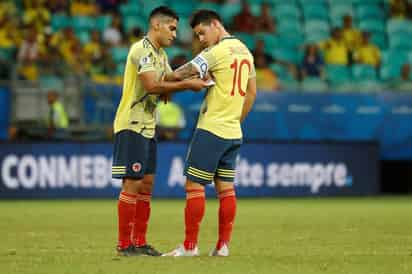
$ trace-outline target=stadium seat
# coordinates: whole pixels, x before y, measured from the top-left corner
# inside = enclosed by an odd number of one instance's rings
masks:
[[[371,37],[370,41],[377,46],[382,50],[387,48],[387,45],[386,36],[384,32],[373,32]]]
[[[76,34],[77,37],[82,44],[85,44],[90,41],[90,32],[86,30],[81,30],[83,31],[77,31]]]
[[[351,75],[348,67],[344,66],[332,65],[327,65],[326,68],[326,73],[327,79],[331,85],[338,85],[348,81],[351,79]]]
[[[235,16],[239,13],[241,9],[240,5],[234,5],[231,3],[224,3],[220,11],[220,14],[225,24],[229,24],[229,26],[232,22],[234,17]]]
[[[125,32],[129,32],[132,28],[137,27],[141,29],[143,31],[145,31],[147,27],[147,23],[146,19],[143,18],[138,16],[128,16],[123,18],[123,24]]]
[[[5,61],[12,61],[15,57],[16,52],[16,48],[14,47],[10,47],[8,48],[0,48],[0,60]]]
[[[141,10],[140,6],[142,5],[138,5],[127,3],[126,4],[122,4],[119,9],[121,14],[123,17],[132,16],[139,16]]]
[[[287,61],[294,64],[298,64],[300,63],[299,56],[298,52],[296,50],[288,48],[274,48],[270,53],[275,59],[280,60]]]
[[[172,59],[178,55],[183,55],[187,56],[187,51],[177,46],[173,46],[165,49],[167,53],[169,61],[170,63]]]
[[[385,15],[383,10],[381,7],[373,5],[360,5],[362,6],[357,6],[356,10],[356,14],[357,18],[370,19],[384,19],[385,17]]]
[[[410,38],[410,34],[406,33],[402,33],[398,32],[400,33],[393,33],[389,35],[389,46],[391,49],[408,50],[412,49],[412,41]]]
[[[376,70],[374,67],[367,65],[360,64],[356,64],[352,66],[352,78],[355,80],[363,80],[361,79],[375,80],[377,79]]]
[[[307,5],[326,5],[328,4],[327,0],[301,0],[299,1],[302,7],[306,6]]]
[[[379,81],[375,80],[360,80],[356,82],[356,90],[362,93],[375,93],[383,90],[384,87],[383,86]]]
[[[330,27],[327,21],[315,20],[311,21],[309,21],[305,22],[304,28],[306,34],[313,33],[325,32],[328,33],[330,32]]]
[[[188,1],[173,1],[169,4],[172,9],[176,11],[178,15],[184,18],[185,17],[189,17],[193,11],[195,7],[195,6],[194,2]],[[149,0],[148,2],[150,2]]]
[[[322,4],[310,4],[312,5],[305,4],[303,7],[303,14],[305,21],[312,20],[322,20],[327,21],[329,18],[329,12],[326,6]]]
[[[124,47],[115,47],[111,49],[111,51],[113,59],[116,63],[125,62],[127,58],[128,52],[128,48]]]
[[[306,92],[325,92],[328,90],[328,86],[326,82],[318,78],[311,77],[307,77],[302,81],[301,86],[302,90]]]
[[[271,63],[269,67],[276,75],[279,79],[293,79],[292,75],[289,72],[284,66],[275,63]]]
[[[412,25],[410,21],[408,20],[402,19],[398,19],[394,18],[396,19],[389,19],[387,23],[387,31],[389,35],[400,32],[401,33],[412,33]]]
[[[302,34],[296,33],[290,32],[292,33],[285,33],[281,35],[278,36],[277,40],[279,44],[285,47],[292,48],[298,48],[302,45],[304,41],[304,37]]]
[[[257,34],[256,35],[256,40],[263,40],[265,44],[265,51],[269,51],[268,52],[278,45],[280,43],[278,37],[272,34],[266,33],[259,33]]]
[[[305,39],[305,43],[307,44],[310,43],[318,43],[327,39],[328,39],[330,35],[329,32],[314,32],[312,33],[306,33]]]
[[[360,19],[358,26],[360,30],[364,31],[373,32],[384,32],[386,31],[385,26],[385,22],[381,20],[375,19]]]
[[[95,22],[95,27],[101,32],[102,32],[111,25],[112,19],[113,18],[109,15],[98,16]]]
[[[54,32],[59,31],[59,30],[71,25],[71,18],[66,15],[60,14],[53,14],[51,20],[51,25],[52,29]]]
[[[276,18],[294,18],[299,19],[300,17],[300,10],[296,5],[292,4],[278,4],[280,5],[276,5],[275,9],[272,10],[272,15]]]
[[[239,32],[237,32],[233,34],[235,36],[241,40],[248,48],[253,50],[255,47],[255,36],[247,33]]]
[[[277,26],[277,31],[280,35],[293,33],[302,34],[302,27],[300,22],[301,21],[292,19],[293,20],[286,20],[288,21],[283,20],[281,21],[277,21],[279,22]]]
[[[86,16],[74,16],[72,19],[72,26],[75,32],[85,31],[89,31],[95,28],[95,21],[93,18]]]
[[[197,10],[201,9],[205,9],[212,10],[216,12],[219,12],[221,8],[221,5],[216,3],[206,2],[200,2],[199,4],[195,6],[196,11]],[[186,1],[183,1],[181,2],[186,4]]]

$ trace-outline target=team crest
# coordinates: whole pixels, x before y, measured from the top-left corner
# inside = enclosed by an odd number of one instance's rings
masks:
[[[152,62],[152,55],[151,53],[146,56],[141,58],[139,64],[140,62],[140,66],[143,66]]]
[[[138,161],[136,164],[135,162],[132,166],[132,170],[137,173],[137,172],[141,171],[142,166],[141,165]]]

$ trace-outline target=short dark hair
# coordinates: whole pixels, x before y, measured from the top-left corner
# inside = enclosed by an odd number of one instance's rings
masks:
[[[165,16],[170,17],[177,20],[177,21],[179,20],[179,16],[176,13],[176,12],[169,8],[165,6],[160,6],[152,10],[149,16],[149,20],[158,15],[162,15]]]
[[[219,15],[215,11],[211,10],[206,10],[202,9],[204,10],[199,10],[194,13],[191,18],[190,23],[191,27],[193,28],[199,24],[203,23],[204,24],[210,24],[212,20],[218,20],[216,21],[222,22],[222,21]]]

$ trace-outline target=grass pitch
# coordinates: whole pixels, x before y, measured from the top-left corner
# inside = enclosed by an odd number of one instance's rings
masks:
[[[27,273],[52,274],[69,273],[77,274],[134,273],[266,273],[357,273],[361,274],[376,273],[412,274],[412,197],[400,197],[380,198],[331,199],[239,199],[238,212],[231,248],[231,257],[225,258],[208,257],[207,253],[214,246],[217,232],[217,201],[209,198],[201,230],[199,247],[202,255],[197,258],[142,257],[120,258],[115,255],[116,233],[116,200],[60,201],[0,201],[0,274]],[[183,200],[154,200],[148,238],[152,244],[162,251],[169,251],[183,240]]]

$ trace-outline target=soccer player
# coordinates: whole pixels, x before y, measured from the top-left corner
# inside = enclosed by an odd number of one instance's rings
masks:
[[[251,53],[245,45],[226,31],[219,16],[215,11],[201,10],[194,13],[190,22],[195,34],[206,49],[204,50],[190,62],[179,68],[173,74],[173,79],[184,79],[198,74],[202,79],[208,72],[212,75],[215,85],[209,88],[201,109],[198,122],[189,149],[185,169],[186,176],[185,239],[183,245],[163,256],[199,256],[198,241],[199,228],[205,211],[205,185],[214,181],[220,204],[219,211],[219,234],[216,246],[211,252],[210,256],[229,256],[229,246],[236,210],[236,198],[234,186],[235,170],[235,162],[242,140],[241,124],[251,109],[256,96],[256,87],[254,61]]]
[[[122,187],[118,202],[118,244],[117,248],[118,254],[127,256],[138,255],[145,255],[158,256],[162,254],[146,243],[146,234],[150,212],[150,204],[156,164],[155,117],[155,110],[159,95],[166,95],[171,92],[188,89],[197,91],[205,87],[205,81],[198,78],[180,81],[168,82],[163,80],[165,74],[172,72],[165,52],[163,48],[171,45],[176,36],[178,17],[175,12],[166,7],[158,7],[151,12],[149,19],[150,25],[148,33],[143,39],[132,45],[128,55],[125,69],[122,98],[118,107],[114,123],[114,131],[115,135],[112,174],[113,178],[122,179]]]

